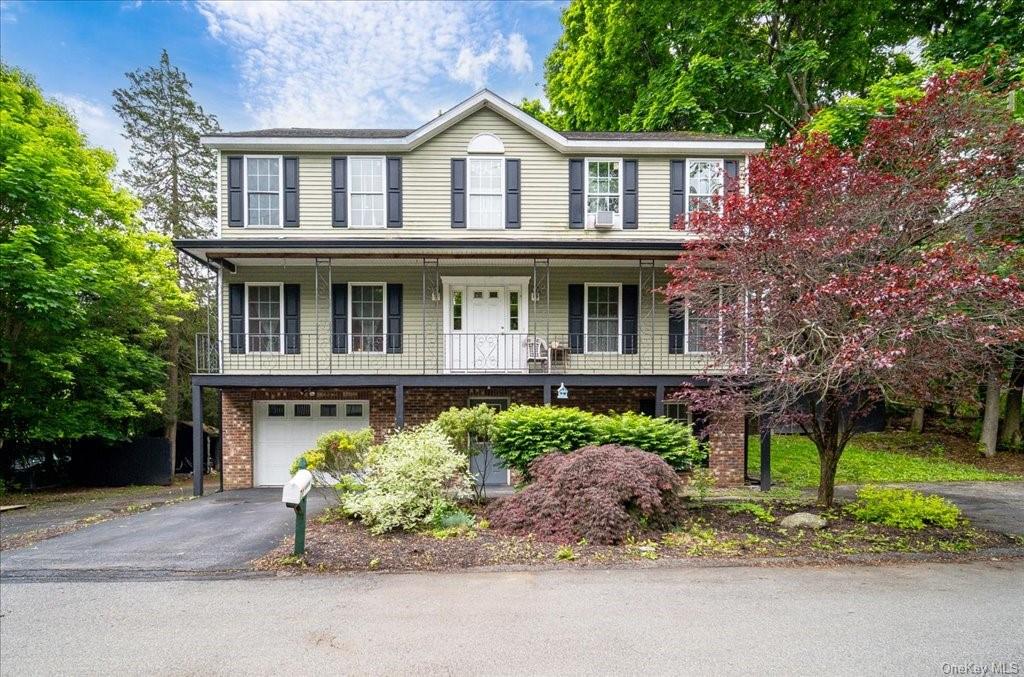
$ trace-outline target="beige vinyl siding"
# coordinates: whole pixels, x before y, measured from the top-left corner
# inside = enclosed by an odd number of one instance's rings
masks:
[[[331,158],[334,153],[298,153],[300,221],[299,228],[228,228],[226,156],[245,153],[221,153],[220,191],[222,236],[263,238],[277,236],[289,238],[332,237],[381,239],[435,237],[459,239],[478,237],[543,237],[581,239],[631,239],[637,237],[679,237],[671,232],[669,220],[669,156],[638,156],[638,229],[606,231],[569,229],[568,221],[568,155],[563,155],[527,131],[491,110],[485,108],[456,124],[411,152],[395,154],[403,158],[403,228],[332,228],[331,223]],[[466,149],[470,140],[479,133],[491,133],[501,138],[505,147],[504,157],[521,159],[521,230],[451,229],[450,166],[452,158],[467,156]],[[379,156],[383,153],[360,153]]]
[[[222,292],[222,351],[224,373],[437,373],[444,369],[442,302],[424,301],[422,268],[415,266],[334,266],[331,276],[333,283],[354,282],[402,283],[403,287],[403,353],[376,355],[362,353],[330,354],[331,320],[329,290],[320,300],[318,322],[314,269],[307,265],[239,267],[237,274],[224,274]],[[302,337],[301,352],[296,355],[263,354],[231,355],[227,349],[229,283],[276,282],[301,285],[300,330]],[[652,294],[649,286],[640,290],[639,327],[639,352],[635,355],[571,355],[569,373],[699,373],[704,363],[698,355],[668,355],[668,310],[659,291]],[[547,302],[543,294],[538,302],[524,299],[528,306],[528,320],[520,329],[525,333],[541,337],[547,342],[568,343],[568,285],[574,283],[640,284],[639,267],[563,267],[553,266],[550,270],[550,296]],[[508,266],[496,271],[494,267],[441,266],[439,276],[478,277],[530,277],[534,271],[528,266]],[[658,272],[654,283],[660,288],[668,281],[664,272]],[[311,344],[319,331],[319,352]]]

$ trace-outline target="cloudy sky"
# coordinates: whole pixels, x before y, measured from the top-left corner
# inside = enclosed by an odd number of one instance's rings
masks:
[[[112,111],[111,90],[125,84],[124,72],[157,63],[162,47],[191,78],[196,99],[217,116],[226,130],[276,126],[375,127],[415,127],[485,86],[512,101],[541,95],[544,58],[560,34],[559,17],[564,1],[508,2],[245,2],[210,0],[195,2],[39,2],[0,0],[0,58],[33,74],[47,95],[61,100],[75,112],[92,143],[115,150],[123,164],[126,145],[120,137],[120,122]]]

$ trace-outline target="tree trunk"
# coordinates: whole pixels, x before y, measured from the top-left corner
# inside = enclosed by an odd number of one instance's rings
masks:
[[[987,457],[995,456],[998,440],[998,429],[1000,409],[999,404],[1001,387],[1000,378],[1000,364],[994,364],[989,367],[986,377],[984,407],[981,436],[982,453]]]
[[[179,365],[180,345],[180,327],[172,326],[169,333],[168,354],[168,380],[167,391],[164,406],[165,436],[169,443],[169,460],[170,482],[173,482],[176,456],[176,437],[180,399]]]
[[[925,424],[925,410],[924,406],[914,407],[911,423],[911,428],[912,432],[919,434],[923,433]]]
[[[1021,433],[1022,395],[1024,395],[1024,352],[1019,351],[1015,356],[1010,378],[1005,410],[1003,430],[1001,440],[1006,447],[1016,446],[1020,441]]]
[[[817,501],[818,505],[828,508],[832,507],[834,496],[835,481],[840,453],[839,451],[833,448],[819,449],[820,478],[818,488]]]

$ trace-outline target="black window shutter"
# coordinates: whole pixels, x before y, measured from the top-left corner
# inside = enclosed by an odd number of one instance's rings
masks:
[[[234,354],[240,354],[245,352],[245,327],[244,323],[245,303],[245,285],[240,283],[229,284],[229,353]]]
[[[386,159],[387,165],[387,228],[402,228],[402,218],[402,157],[389,157]]]
[[[228,227],[243,227],[243,158],[239,156],[227,157],[228,185]]]
[[[584,229],[584,218],[585,214],[584,203],[584,159],[569,159],[569,224],[572,229]]]
[[[333,283],[332,288],[332,353],[348,353],[348,348],[348,285],[344,283]]]
[[[627,354],[638,354],[638,321],[639,299],[639,285],[629,284],[622,286],[622,353]]]
[[[685,218],[685,160],[672,160],[670,163],[670,227],[676,227],[678,218]]]
[[[678,303],[669,305],[669,318],[668,327],[669,331],[668,344],[668,350],[669,354],[685,354],[685,309],[683,305]]]
[[[505,227],[508,229],[519,229],[521,226],[521,218],[520,214],[521,208],[520,189],[521,185],[520,172],[520,159],[506,159],[506,170],[505,174],[506,186],[506,222]]]
[[[332,226],[342,228],[347,227],[347,196],[346,192],[347,172],[347,157],[333,157],[331,161],[332,175]]]
[[[284,168],[283,185],[284,192],[283,199],[284,206],[283,215],[283,227],[299,227],[299,159],[295,157],[283,157]]]
[[[300,284],[284,284],[283,288],[284,294],[284,318],[285,354],[298,354],[300,350]]]
[[[568,319],[569,345],[571,353],[584,353],[584,284],[568,284]]]
[[[386,329],[387,339],[387,353],[403,353],[403,285],[399,283],[388,283],[386,287],[387,309],[387,325]]]
[[[452,158],[451,163],[451,228],[466,228],[466,160],[462,158]]]
[[[638,229],[638,159],[623,160],[623,190],[622,223],[623,229]]]

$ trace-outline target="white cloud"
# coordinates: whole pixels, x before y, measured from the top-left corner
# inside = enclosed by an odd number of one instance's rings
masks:
[[[330,3],[234,2],[203,0],[198,6],[211,35],[229,45],[237,55],[243,83],[239,102],[261,126],[417,126],[437,114],[437,108],[448,108],[469,92],[451,93],[465,83],[482,88],[496,75],[529,73],[533,66],[526,41],[521,34],[503,32],[490,4],[475,2],[334,2]]]
[[[100,103],[70,93],[56,93],[52,96],[73,113],[78,122],[79,127],[86,135],[88,145],[101,147],[114,153],[118,161],[117,170],[123,170],[128,166],[130,144],[121,135],[121,122],[111,108]]]

